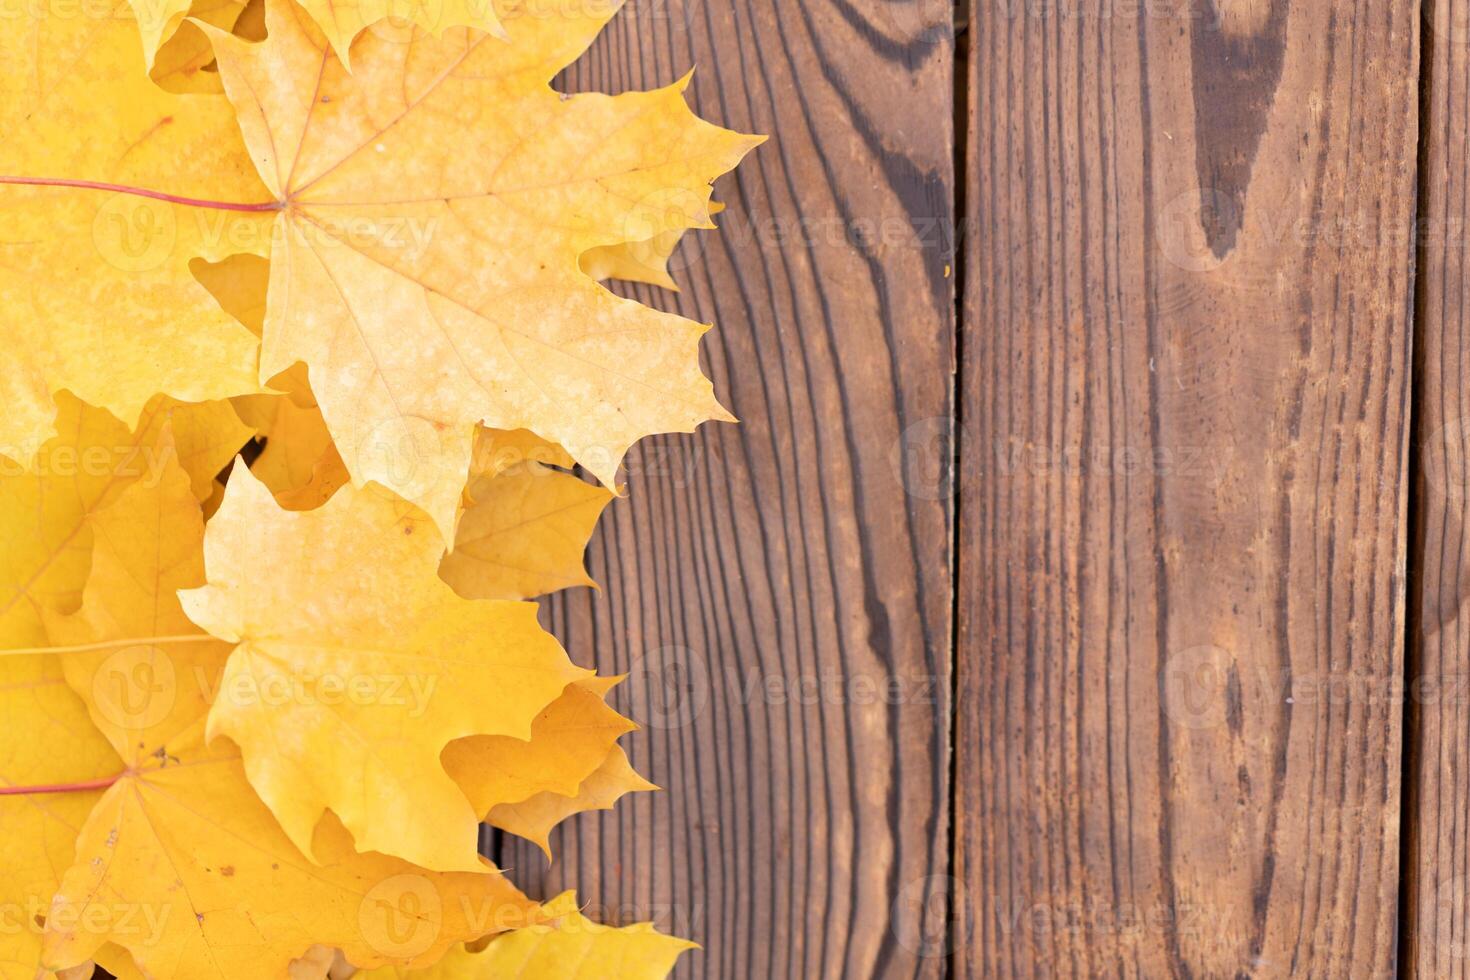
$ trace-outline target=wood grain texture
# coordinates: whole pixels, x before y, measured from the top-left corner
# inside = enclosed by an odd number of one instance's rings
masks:
[[[1388,976],[1395,968],[1403,644],[1418,28],[1417,5],[1374,0],[1351,3],[1276,2],[1252,4],[976,4],[972,29],[969,242],[963,336],[955,872],[960,881],[956,973],[982,978]]]
[[[614,702],[648,727],[624,739],[635,765],[666,791],[626,798],[612,814],[582,816],[552,840],[558,860],[550,870],[536,848],[505,841],[500,858],[522,887],[545,896],[571,885],[607,920],[650,919],[705,946],[680,963],[683,977],[937,977],[947,924],[952,504],[944,471],[953,399],[952,43],[948,4],[875,0],[634,0],[564,83],[565,89],[615,91],[666,84],[697,65],[691,100],[701,115],[733,128],[775,135],[716,191],[730,210],[679,254],[679,296],[638,288],[638,298],[717,325],[704,346],[717,391],[742,422],[652,441],[632,457],[626,500],[613,504],[593,545],[589,567],[604,591],[571,593],[552,602],[548,623],[579,663],[630,676]]]
[[[1466,318],[1470,300],[1466,247],[1470,178],[1470,1],[1434,0],[1424,11],[1422,119],[1418,304],[1416,310],[1415,481],[1410,550],[1409,711],[1405,793],[1408,801],[1404,861],[1403,974],[1419,978],[1462,978],[1470,976],[1470,702],[1470,622],[1463,614],[1470,587],[1466,566],[1470,543],[1466,531],[1470,508],[1470,357]]]

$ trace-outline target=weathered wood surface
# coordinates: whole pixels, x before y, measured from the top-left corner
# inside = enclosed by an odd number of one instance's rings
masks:
[[[679,254],[680,296],[638,289],[638,297],[717,325],[704,346],[717,390],[742,423],[654,441],[633,456],[626,500],[613,505],[593,545],[589,567],[605,588],[555,600],[548,622],[579,662],[630,676],[615,702],[647,727],[624,740],[637,767],[667,791],[625,799],[612,814],[583,816],[553,840],[558,860],[550,870],[535,847],[507,844],[500,857],[522,886],[545,896],[573,883],[598,914],[613,920],[651,919],[705,946],[680,964],[684,977],[937,977],[947,925],[952,504],[946,475],[954,350],[952,254],[952,46],[948,4],[875,0],[635,0],[566,80],[568,89],[613,91],[667,84],[697,65],[691,100],[702,115],[738,130],[780,134],[716,189],[730,210]]]
[[[1409,713],[1404,864],[1405,920],[1401,926],[1404,976],[1450,980],[1470,976],[1470,841],[1465,830],[1470,817],[1470,622],[1462,614],[1470,587],[1465,568],[1470,546],[1466,531],[1470,510],[1470,347],[1466,319],[1470,304],[1466,249],[1467,201],[1470,182],[1470,1],[1436,0],[1424,10],[1419,259],[1416,316],[1415,458],[1418,462],[1410,545]]]
[[[1030,4],[1001,2],[974,4],[961,418],[956,865],[961,900],[955,973],[975,977],[1363,977],[1391,975],[1396,967],[1403,662],[1409,384],[1419,5],[1378,0],[1349,3]],[[1436,820],[1464,865],[1464,762]],[[1464,709],[1445,729],[1464,744]]]

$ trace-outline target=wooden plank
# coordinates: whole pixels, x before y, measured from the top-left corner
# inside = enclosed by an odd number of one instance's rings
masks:
[[[961,879],[957,969],[962,976],[1365,977],[1395,969],[1401,718],[1406,485],[1418,14],[1412,2],[1290,3],[1263,3],[1094,5],[976,3],[972,28],[968,254],[963,348],[955,874]]]
[[[1466,263],[1467,192],[1470,188],[1470,123],[1466,118],[1470,81],[1470,0],[1437,0],[1425,5],[1423,119],[1420,191],[1419,280],[1417,284],[1415,428],[1416,464],[1410,550],[1408,732],[1404,866],[1405,916],[1402,945],[1404,976],[1447,979],[1470,977],[1470,844],[1466,832],[1470,803],[1470,625],[1461,614],[1467,591],[1465,572],[1467,508],[1470,504],[1466,420],[1470,418],[1466,315],[1470,286]]]
[[[612,814],[582,817],[556,839],[552,870],[534,847],[511,844],[501,859],[538,896],[575,884],[600,915],[622,921],[651,918],[706,947],[684,960],[681,975],[707,977],[936,976],[940,970],[948,878],[948,708],[952,635],[951,512],[941,454],[927,454],[952,418],[954,279],[947,277],[953,192],[951,40],[947,4],[808,1],[634,0],[568,79],[568,89],[613,91],[667,84],[697,64],[692,100],[701,115],[731,127],[776,136],[716,191],[730,210],[680,254],[680,296],[639,289],[637,297],[717,325],[704,346],[718,393],[744,422],[651,442],[630,464],[627,500],[614,504],[592,549],[591,569],[604,591],[571,593],[554,603],[549,623],[580,663],[631,675],[616,703],[648,727],[624,740],[636,765],[667,791],[626,799]]]

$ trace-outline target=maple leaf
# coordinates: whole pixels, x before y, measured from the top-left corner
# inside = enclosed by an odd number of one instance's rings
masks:
[[[573,683],[533,721],[530,741],[500,736],[478,736],[452,742],[442,754],[445,769],[467,795],[478,814],[488,814],[498,805],[522,802],[542,792],[576,795],[582,783],[604,763],[620,736],[638,727],[604,703],[607,693],[622,678],[591,678]]]
[[[58,661],[44,655],[0,655],[0,716],[6,720],[0,735],[0,980],[34,980],[40,960],[44,917],[63,870],[72,863],[75,838],[93,805],[102,797],[102,787],[123,765],[112,747],[89,722],[84,704],[66,684]],[[12,794],[22,787],[65,785],[77,787],[94,784],[99,788],[69,792]]]
[[[614,976],[626,980],[658,980],[669,975],[682,952],[700,947],[693,942],[660,934],[651,923],[639,923],[620,928],[595,923],[580,913],[575,893],[568,891],[546,903],[542,912],[551,919],[495,937],[479,955],[482,961],[479,971],[468,976],[482,978],[514,976],[532,980],[589,980]]]
[[[178,41],[163,74],[165,78],[177,72],[190,76],[213,60],[207,56],[208,42],[202,35],[192,30],[180,39],[178,34],[186,16],[227,30],[231,29],[245,7],[245,0],[128,0],[136,21],[138,33],[141,37],[145,68],[158,81],[156,59],[166,42]],[[209,91],[208,87],[192,80],[186,84],[186,90]]]
[[[654,285],[678,292],[678,287],[669,270],[669,262],[685,234],[684,230],[673,230],[656,234],[645,240],[638,240],[590,249],[582,255],[581,264],[584,271],[596,279],[617,279]],[[718,202],[710,201],[708,210],[711,216],[721,213],[725,207]]]
[[[238,253],[218,262],[196,259],[191,264],[191,270],[198,281],[213,295],[221,307],[242,323],[258,338],[262,335],[266,309],[270,269],[269,260],[249,253]],[[270,390],[287,393],[301,408],[313,408],[318,405],[310,390],[307,365],[297,362],[265,382]]]
[[[533,463],[544,466],[568,469],[575,465],[575,461],[566,450],[524,429],[507,431],[481,427],[477,432],[471,465],[472,478],[491,478],[524,464]]]
[[[600,516],[614,494],[570,475],[530,461],[471,481],[468,491],[470,502],[459,521],[453,550],[440,565],[440,575],[463,597],[484,599],[526,599],[570,587],[595,584],[583,567],[583,553]]]
[[[182,94],[223,94],[223,87],[216,72],[210,70],[214,61],[213,49],[207,37],[194,25],[183,21],[181,12],[178,18],[171,17],[172,3],[157,9],[152,0],[131,0],[144,36],[144,52],[150,68],[150,77],[167,91]],[[242,20],[248,5],[246,0],[195,0],[186,10],[188,17],[246,37],[263,38],[263,22],[258,36],[253,29],[254,25]],[[165,15],[165,26],[158,35],[165,39],[153,52],[149,51],[149,31],[143,26],[153,20],[155,8]]]
[[[324,821],[312,844],[314,862],[297,850],[249,787],[237,749],[226,740],[206,746],[202,722],[174,739],[133,755],[127,774],[98,802],[77,840],[77,859],[64,876],[49,915],[42,962],[52,969],[85,961],[104,940],[126,947],[147,974],[201,980],[249,980],[285,974],[291,961],[321,942],[344,949],[353,962],[376,965],[393,960],[408,964],[433,962],[452,943],[534,919],[536,908],[486,862],[483,873],[434,874],[382,855],[356,853],[351,839],[335,820]],[[87,929],[76,925],[95,907],[154,909],[162,931],[143,936],[129,929]]]
[[[232,401],[238,415],[264,439],[264,447],[250,466],[251,472],[271,490],[279,504],[289,510],[309,510],[320,506],[348,481],[348,474],[319,410],[314,404],[303,406],[298,394],[241,396]]]
[[[91,691],[87,702],[95,725],[113,744],[123,746],[166,742],[209,712],[210,683],[219,678],[232,646],[203,632],[185,616],[176,592],[204,585],[203,516],[185,470],[168,464],[154,480],[135,482],[112,503],[87,517],[96,542],[81,607],[69,616],[48,612],[45,629],[73,688]]]
[[[512,976],[524,980],[601,980],[610,976],[625,980],[659,980],[671,974],[678,959],[685,951],[699,948],[696,943],[660,934],[650,922],[618,928],[601,925],[581,915],[574,892],[567,892],[545,903],[542,910],[552,920],[496,936],[479,952],[462,945],[451,950],[438,964],[425,970],[403,970],[387,967],[356,974],[356,980],[493,980]]]
[[[454,943],[536,920],[536,907],[485,863],[474,873],[434,874],[380,854],[359,854],[340,822],[323,820],[312,841],[315,864],[293,845],[248,784],[238,748],[226,738],[204,743],[205,712],[230,649],[194,628],[193,644],[185,631],[161,638],[153,630],[190,631],[174,589],[200,579],[203,527],[184,471],[172,466],[159,481],[135,484],[94,518],[99,534],[97,561],[81,611],[54,624],[67,679],[114,750],[109,761],[123,772],[98,800],[76,837],[76,854],[47,911],[42,963],[57,970],[88,961],[112,942],[128,951],[147,975],[230,980],[282,975],[317,942],[343,949],[359,964],[430,963]],[[125,685],[140,677],[146,688],[123,700],[110,695],[120,667]],[[69,734],[69,744],[89,745],[83,732]],[[0,658],[0,667],[31,658]]]
[[[256,390],[257,343],[189,273],[188,262],[195,256],[223,258],[253,241],[263,248],[264,235],[237,236],[229,232],[232,218],[266,229],[271,215],[230,209],[244,207],[275,211],[251,165],[227,101],[219,96],[179,96],[164,92],[147,79],[132,18],[66,16],[59,6],[31,4],[0,33],[0,129],[12,135],[0,144],[0,297],[0,340],[7,354],[0,366],[0,392],[7,409],[0,421],[0,451],[25,463],[54,431],[53,392],[64,389],[132,424],[155,392],[198,402]]]
[[[653,791],[659,788],[642,777],[633,769],[622,747],[614,746],[598,769],[585,779],[575,795],[568,796],[552,792],[539,793],[522,802],[497,805],[487,815],[487,823],[537,844],[550,861],[550,833],[555,826],[571,816],[584,812],[611,809],[622,796],[634,792]]]
[[[261,362],[264,377],[305,361],[324,416],[356,486],[374,480],[422,506],[450,539],[478,423],[502,430],[528,429],[563,446],[607,486],[630,445],[650,432],[689,431],[707,419],[728,418],[698,366],[698,340],[707,327],[616,297],[581,271],[579,259],[587,250],[695,227],[710,227],[710,183],[761,141],[702,122],[684,103],[686,80],[652,93],[561,96],[548,83],[588,45],[620,3],[534,12],[518,0],[497,5],[510,41],[460,29],[403,44],[365,32],[354,45],[354,71],[349,74],[305,16],[283,2],[267,3],[268,40],[257,45],[210,29],[220,73],[263,181],[282,206],[272,236],[271,277]]]
[[[210,496],[214,477],[251,435],[225,402],[185,405],[161,396],[150,400],[132,431],[110,414],[63,393],[56,398],[60,433],[47,442],[26,467],[0,455],[0,537],[6,544],[0,555],[0,650],[31,647],[47,642],[44,611],[71,612],[77,607],[91,564],[93,533],[87,518],[135,482],[155,479],[170,459],[183,467],[199,500]]]
[[[445,545],[423,513],[376,488],[345,488],[318,510],[298,513],[281,510],[264,485],[238,466],[204,542],[209,585],[180,594],[189,618],[216,636],[237,643],[210,718],[210,737],[225,735],[241,746],[250,780],[295,842],[309,855],[313,831],[326,809],[333,810],[363,849],[390,853],[435,870],[475,870],[479,817],[438,761],[448,742],[476,734],[530,739],[533,719],[570,684],[589,673],[572,665],[556,640],[540,628],[534,603],[465,601],[435,574]]]

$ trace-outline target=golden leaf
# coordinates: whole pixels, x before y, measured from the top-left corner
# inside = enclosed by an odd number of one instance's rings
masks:
[[[567,796],[549,792],[540,793],[520,803],[498,805],[488,813],[487,822],[501,829],[536,843],[550,860],[551,856],[549,839],[552,829],[562,821],[576,814],[596,810],[609,810],[623,796],[631,792],[652,791],[660,788],[637,775],[621,747],[614,746],[601,766],[583,782],[575,796]]]
[[[356,485],[375,480],[422,506],[450,538],[478,423],[502,430],[527,429],[564,447],[607,486],[631,443],[652,432],[689,431],[707,419],[726,418],[698,364],[698,340],[707,327],[614,296],[581,271],[579,259],[589,249],[710,224],[710,184],[760,141],[702,122],[684,103],[685,80],[657,92],[560,96],[548,82],[583,50],[619,5],[500,5],[509,41],[459,29],[401,44],[368,31],[357,41],[350,75],[307,19],[284,2],[267,5],[268,40],[258,45],[212,30],[219,70],[262,178],[279,202],[261,361],[265,377],[305,361],[324,416]]]
[[[0,736],[0,792],[26,787],[104,782],[124,768],[121,759],[88,719],[85,705],[65,683],[60,664],[52,657],[40,655],[0,656],[0,716],[6,721]],[[93,805],[102,797],[102,789],[0,796],[0,980],[34,980],[42,947],[42,924],[63,870],[72,863],[75,840]]]
[[[77,839],[77,859],[64,876],[49,914],[42,963],[54,969],[86,961],[107,941],[125,947],[148,975],[203,980],[255,980],[286,975],[291,962],[319,943],[342,948],[352,962],[374,967],[387,962],[427,966],[454,943],[535,920],[536,907],[486,863],[479,873],[434,874],[382,854],[356,854],[351,838],[335,819],[324,821],[313,839],[314,862],[299,853],[248,785],[237,749],[225,738],[206,746],[202,721],[164,745],[148,745],[130,754],[130,770],[97,804]],[[137,923],[97,923],[96,909],[141,909]]]
[[[204,726],[210,695],[231,696],[219,684],[229,646],[202,634],[184,618],[174,589],[200,580],[203,558],[199,507],[183,471],[174,466],[158,482],[138,482],[96,516],[97,560],[79,613],[53,622],[67,679],[116,753],[98,768],[126,769],[95,805],[76,839],[76,855],[46,915],[43,963],[52,970],[84,963],[113,943],[127,950],[147,975],[232,980],[282,975],[317,942],[345,949],[357,963],[429,963],[454,943],[534,920],[534,906],[484,862],[469,874],[436,875],[381,854],[358,854],[340,821],[322,820],[312,843],[316,863],[299,853],[248,784],[237,746],[222,738],[206,746]],[[0,667],[34,661],[29,656],[0,658]],[[68,744],[85,743],[84,734],[69,734]],[[113,696],[119,679],[126,697]]]
[[[57,397],[59,434],[45,444],[27,467],[0,455],[0,537],[6,544],[0,552],[0,650],[31,647],[47,643],[42,610],[66,613],[76,610],[91,564],[93,533],[87,518],[136,481],[156,481],[167,464],[175,459],[189,476],[195,495],[202,500],[211,494],[214,477],[251,435],[225,402],[185,405],[160,397],[149,401],[132,432],[110,414],[64,394]]]
[[[463,946],[454,948],[439,963],[429,969],[413,971],[383,968],[357,974],[357,980],[498,980],[512,976],[521,980],[660,980],[670,974],[682,952],[699,948],[697,944],[658,933],[651,922],[616,928],[598,924],[583,916],[577,906],[575,894],[569,891],[542,906],[551,921],[508,932],[494,938],[478,953]]]
[[[242,396],[233,400],[233,405],[243,421],[265,440],[264,448],[250,466],[251,471],[272,491],[278,503],[289,510],[310,510],[320,506],[349,480],[348,474],[317,406],[303,407],[295,394]]]
[[[175,18],[173,32],[157,49],[151,61],[150,77],[167,91],[182,94],[224,94],[217,72],[209,70],[214,61],[214,53],[207,37],[193,24]],[[247,6],[246,0],[195,0],[187,9],[187,16],[227,31],[237,32],[241,17]],[[137,9],[142,6],[152,10],[155,0],[132,0],[141,27],[145,18],[153,16]],[[160,12],[168,19],[170,9],[177,9],[173,0],[165,0]],[[148,42],[145,31],[145,58],[148,54]]]
[[[570,475],[533,463],[524,463],[493,476],[476,478],[467,489],[470,501],[459,522],[453,550],[440,565],[440,576],[462,596],[481,599],[527,599],[570,587],[596,585],[583,568],[583,553],[600,516],[614,494]]]
[[[251,165],[227,102],[216,96],[178,96],[163,91],[147,78],[135,28],[121,0],[115,17],[67,16],[60,5],[30,4],[0,34],[0,130],[12,135],[0,144],[0,340],[7,354],[0,366],[0,398],[7,407],[0,425],[0,451],[25,463],[54,431],[54,392],[63,388],[133,424],[155,392],[193,402],[254,391],[258,345],[189,274],[189,259],[265,247],[271,214],[229,210],[254,203],[275,210]],[[235,235],[237,221],[257,231]]]
[[[251,783],[304,852],[324,811],[333,810],[362,849],[389,853],[437,871],[477,869],[478,815],[438,762],[447,743],[475,734],[530,739],[533,719],[571,683],[589,673],[573,666],[555,640],[541,629],[532,603],[468,601],[457,596],[435,573],[445,545],[423,513],[376,488],[344,489],[318,511],[286,512],[249,472],[237,466],[205,538],[208,586],[181,594],[188,617],[217,637],[236,642],[210,722],[210,737],[227,736],[241,746]]]
[[[638,727],[604,703],[607,692],[622,678],[591,678],[572,684],[534,720],[529,742],[503,736],[478,736],[451,743],[443,753],[444,768],[467,795],[478,814],[489,814],[497,805],[522,802],[541,792],[575,796],[582,783],[603,764],[620,737]]]

